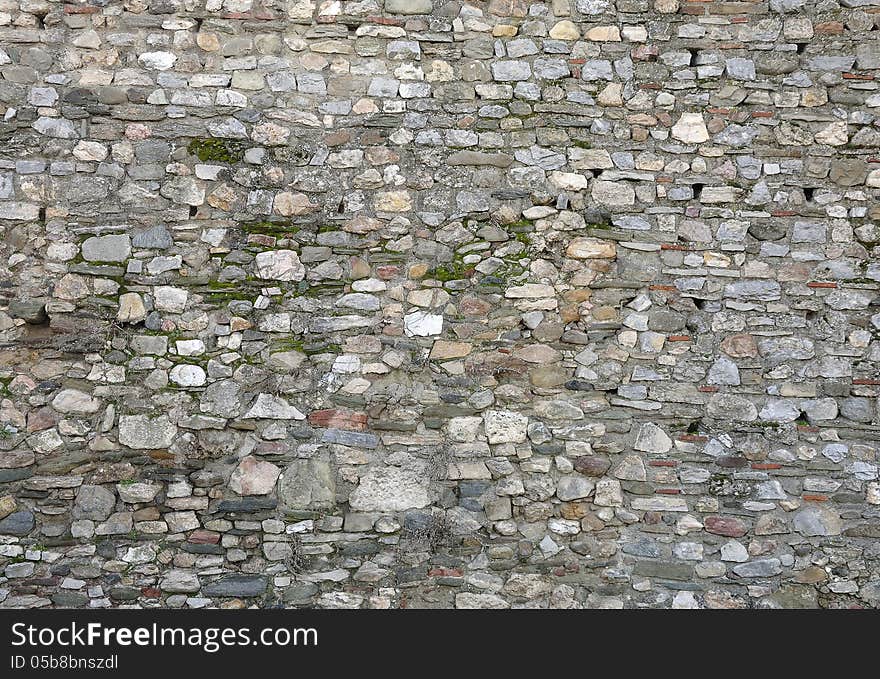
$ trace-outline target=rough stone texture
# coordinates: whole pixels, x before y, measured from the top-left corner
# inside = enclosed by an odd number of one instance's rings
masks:
[[[874,2],[591,0],[453,2],[444,0],[59,2],[8,0],[0,4],[0,248],[0,607],[234,607],[687,608],[880,607],[880,297],[879,15]]]

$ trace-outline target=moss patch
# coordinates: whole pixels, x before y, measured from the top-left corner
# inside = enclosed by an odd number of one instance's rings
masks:
[[[290,237],[298,233],[302,227],[294,225],[288,220],[273,221],[269,220],[258,220],[256,221],[238,222],[240,227],[245,233],[252,234],[259,234],[273,236],[277,238]]]
[[[193,139],[187,147],[188,152],[195,155],[203,162],[223,162],[233,164],[241,161],[247,148],[244,142],[236,140],[213,138]]]
[[[474,269],[472,265],[465,264],[460,256],[456,256],[456,258],[451,262],[439,265],[428,272],[426,277],[430,278],[443,282],[468,278]]]

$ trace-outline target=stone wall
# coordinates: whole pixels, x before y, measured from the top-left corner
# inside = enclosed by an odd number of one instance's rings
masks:
[[[0,607],[674,607],[872,607],[880,605],[880,333],[880,210],[874,202],[880,188],[880,0],[498,0],[466,2],[434,0],[0,0],[0,388]]]

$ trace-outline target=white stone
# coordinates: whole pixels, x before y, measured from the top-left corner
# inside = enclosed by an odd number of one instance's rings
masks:
[[[260,393],[248,412],[243,417],[243,419],[265,419],[294,420],[304,420],[305,416],[295,407],[291,405],[283,398],[266,393]]]
[[[351,508],[356,511],[374,511],[385,512],[424,508],[430,504],[427,476],[412,469],[397,467],[375,467],[362,476],[358,485],[352,493],[349,502]]]
[[[52,407],[63,414],[84,415],[91,415],[97,412],[101,406],[101,401],[84,392],[74,389],[64,389],[58,393],[52,401]]]
[[[688,144],[696,144],[706,142],[709,138],[709,134],[701,113],[684,113],[671,129],[671,133],[672,137]]]
[[[528,420],[527,416],[509,410],[490,410],[483,413],[484,426],[489,444],[510,443],[520,443],[525,442],[527,436]]]
[[[642,425],[633,447],[637,450],[645,452],[661,454],[668,452],[672,449],[673,445],[672,441],[662,428],[652,423],[646,423]]]
[[[404,316],[404,329],[407,336],[428,336],[437,335],[442,332],[443,324],[443,316],[419,310],[411,313]]]
[[[86,141],[80,141],[73,150],[73,154],[77,159],[85,161],[94,161],[99,162],[105,160],[108,154],[108,151],[105,145],[98,142]]]
[[[721,561],[742,563],[748,561],[749,557],[748,551],[743,544],[736,540],[732,540],[722,545],[721,551]]]
[[[620,181],[595,180],[592,185],[591,194],[592,199],[602,204],[610,206],[631,206],[635,204],[635,190],[629,182]]]
[[[180,364],[171,369],[169,376],[171,381],[183,387],[195,387],[205,385],[207,377],[204,369],[196,365]]]
[[[297,252],[290,250],[273,250],[257,253],[255,260],[255,273],[258,278],[286,281],[301,281],[305,276],[305,268],[300,261]]]
[[[188,298],[188,291],[184,289],[170,286],[157,286],[154,290],[154,301],[156,310],[169,313],[179,314],[184,311]]]
[[[161,70],[168,70],[175,64],[177,57],[173,52],[157,51],[155,52],[148,52],[141,54],[138,58],[139,63],[146,69]]]

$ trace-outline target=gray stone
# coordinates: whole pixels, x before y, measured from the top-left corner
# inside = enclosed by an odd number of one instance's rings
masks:
[[[8,535],[22,537],[29,535],[35,529],[35,518],[33,513],[29,510],[21,510],[11,513],[0,521],[0,535]]]
[[[756,578],[769,577],[778,575],[782,572],[781,563],[779,558],[768,558],[756,559],[733,567],[733,572],[738,576],[742,578]]]
[[[67,414],[86,416],[95,414],[101,408],[101,401],[84,392],[74,389],[63,389],[52,399],[52,407],[59,412]]]
[[[243,416],[244,419],[263,419],[286,420],[304,420],[305,416],[295,407],[291,405],[283,398],[264,393],[260,393],[250,408]]]
[[[159,586],[164,592],[173,593],[195,593],[199,591],[201,587],[199,577],[194,573],[187,571],[176,569],[171,569],[166,572]]]
[[[792,525],[795,531],[806,536],[832,536],[841,534],[843,527],[841,519],[837,512],[829,507],[813,504],[809,504],[794,514]]]
[[[659,455],[669,452],[673,446],[672,441],[662,428],[652,423],[645,423],[641,427],[633,445],[634,449]]]
[[[134,449],[161,449],[170,447],[174,441],[177,433],[177,427],[164,415],[153,418],[143,415],[135,415],[131,416],[120,416],[119,425],[119,440],[121,444]]]
[[[295,460],[288,465],[281,474],[278,480],[278,497],[280,505],[284,508],[295,510],[321,510],[328,509],[334,506],[336,502],[336,484],[335,473],[328,462],[314,459]]]
[[[34,298],[32,299],[16,299],[10,300],[9,305],[8,312],[11,317],[21,319],[30,324],[39,325],[44,323],[49,320],[46,310],[46,298]]]
[[[707,384],[714,385],[720,385],[737,386],[741,384],[741,380],[739,370],[735,362],[728,358],[721,356],[713,363],[708,372],[707,379]]]
[[[707,414],[711,417],[724,421],[739,421],[750,422],[757,419],[758,413],[756,406],[745,397],[733,394],[719,393],[715,393],[710,399],[707,405]]]
[[[557,483],[556,494],[559,499],[564,501],[568,501],[580,499],[588,497],[594,490],[595,484],[585,477],[577,475],[571,475],[560,478]]]
[[[736,299],[754,301],[771,301],[778,300],[781,295],[781,289],[779,284],[775,281],[753,280],[746,280],[727,284],[724,289],[724,296]]]
[[[87,238],[82,245],[82,255],[84,259],[88,261],[109,262],[116,262],[125,261],[131,254],[131,243],[128,235],[121,234]]]
[[[260,596],[266,592],[268,585],[268,579],[261,575],[228,575],[202,586],[202,595],[210,597],[231,597],[252,598]]]
[[[157,225],[151,228],[133,233],[131,239],[131,245],[136,248],[157,249],[167,249],[173,244],[173,240],[167,229],[162,225]]]
[[[492,63],[492,76],[496,81],[505,82],[527,80],[532,74],[532,70],[528,62],[511,60],[512,61],[500,61]]]
[[[55,118],[40,117],[32,125],[35,130],[41,134],[49,137],[61,139],[75,139],[79,137],[79,133],[73,123],[65,119]]]
[[[83,485],[78,489],[74,505],[73,516],[77,518],[98,521],[106,520],[110,515],[116,503],[116,498],[113,492],[101,486],[93,485]]]
[[[755,65],[754,60],[736,57],[727,59],[725,69],[728,76],[736,80],[742,80],[749,81],[754,80],[756,76],[755,69]]]

